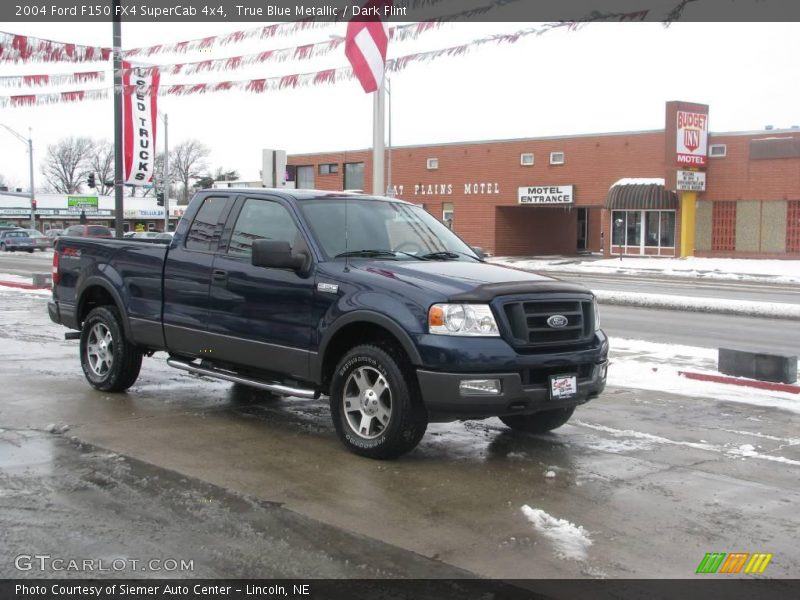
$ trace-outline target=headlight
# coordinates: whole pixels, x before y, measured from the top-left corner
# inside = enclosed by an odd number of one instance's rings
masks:
[[[600,329],[600,321],[599,306],[596,298],[593,299],[594,319],[594,330],[597,331]]]
[[[490,307],[484,304],[436,304],[430,307],[428,318],[430,334],[473,336],[499,336],[498,328]]]

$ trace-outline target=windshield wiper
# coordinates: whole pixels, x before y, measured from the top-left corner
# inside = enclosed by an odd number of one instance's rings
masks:
[[[432,252],[427,254],[422,255],[420,258],[428,260],[432,260],[441,259],[445,260],[452,259],[456,259],[463,256],[477,260],[480,260],[476,257],[462,252],[447,250],[443,251]]]
[[[396,252],[389,250],[367,249],[363,249],[361,250],[348,251],[337,254],[334,258],[347,257],[396,257]]]

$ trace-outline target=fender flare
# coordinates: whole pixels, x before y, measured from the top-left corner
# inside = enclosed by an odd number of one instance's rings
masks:
[[[109,293],[113,300],[120,315],[124,332],[127,339],[131,339],[131,334],[130,325],[127,313],[124,309],[125,305],[118,291],[105,279],[97,275],[93,275],[85,280],[81,286],[81,289],[76,307],[76,322],[78,317],[83,311],[84,305],[86,301],[86,290],[95,287],[100,287]],[[83,325],[80,321],[79,325]]]
[[[341,329],[350,324],[359,322],[375,324],[382,327],[391,333],[399,342],[413,364],[418,365],[422,364],[422,359],[410,335],[400,324],[383,314],[366,310],[355,310],[340,317],[326,330],[320,342],[317,357],[317,364],[312,366],[312,372],[316,373],[320,379],[322,366],[329,343]]]

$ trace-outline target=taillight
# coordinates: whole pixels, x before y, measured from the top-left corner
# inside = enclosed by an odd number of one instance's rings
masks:
[[[56,249],[53,254],[52,273],[52,283],[54,288],[58,284],[60,279],[59,270],[60,256],[60,252]]]

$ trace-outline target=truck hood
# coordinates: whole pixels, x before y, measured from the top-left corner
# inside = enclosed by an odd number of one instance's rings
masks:
[[[451,301],[474,302],[485,302],[502,295],[549,292],[559,292],[591,294],[588,289],[580,285],[564,282],[554,278],[496,264],[453,261],[413,261],[403,262],[360,260],[349,263],[351,270],[359,270],[374,276],[387,278],[419,288],[438,292]]]

